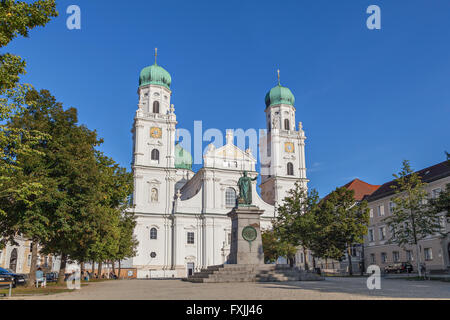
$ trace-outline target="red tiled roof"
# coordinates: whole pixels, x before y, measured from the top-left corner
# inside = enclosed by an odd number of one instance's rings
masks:
[[[365,182],[359,179],[356,179],[343,186],[349,190],[353,190],[355,193],[354,197],[356,201],[361,201],[365,196],[369,196],[370,195],[380,188],[380,186],[378,185],[372,185]]]

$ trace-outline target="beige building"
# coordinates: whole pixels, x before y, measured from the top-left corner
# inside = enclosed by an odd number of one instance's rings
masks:
[[[369,231],[365,241],[364,257],[366,267],[370,265],[378,265],[383,269],[387,266],[396,263],[407,262],[411,262],[417,272],[416,251],[415,245],[404,248],[387,243],[391,236],[389,228],[384,220],[392,213],[393,204],[391,200],[394,195],[394,191],[391,187],[395,181],[390,181],[382,186],[372,194],[364,199],[368,202],[370,210],[370,218]],[[442,231],[447,234],[445,237],[438,235],[433,235],[424,239],[419,242],[419,249],[421,258],[421,262],[425,263],[427,271],[435,272],[444,271],[450,271],[450,224],[445,218],[445,213],[442,213],[441,221]],[[423,182],[427,183],[426,189],[431,197],[436,197],[450,182],[450,167],[446,161],[417,172],[421,177]]]
[[[27,274],[30,272],[31,262],[31,250],[32,242],[28,240],[18,237],[16,241],[18,245],[12,245],[8,244],[4,249],[0,249],[0,267],[2,268],[9,269],[16,273],[21,274]],[[51,256],[47,256],[38,254],[38,266],[42,268],[46,272],[56,271],[59,266],[59,262]]]

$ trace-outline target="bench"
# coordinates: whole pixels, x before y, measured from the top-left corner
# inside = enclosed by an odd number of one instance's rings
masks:
[[[0,289],[9,289],[9,297],[11,297],[11,292],[13,284],[13,282],[11,281],[4,281],[0,282]],[[4,294],[2,295],[5,297],[8,295]]]

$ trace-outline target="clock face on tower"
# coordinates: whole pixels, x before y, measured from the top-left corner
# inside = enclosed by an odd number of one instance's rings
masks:
[[[289,142],[285,143],[285,151],[288,153],[294,153],[295,150],[294,145],[292,142]]]
[[[161,138],[162,134],[162,132],[161,128],[156,127],[152,127],[150,130],[150,134],[152,138],[158,139]]]

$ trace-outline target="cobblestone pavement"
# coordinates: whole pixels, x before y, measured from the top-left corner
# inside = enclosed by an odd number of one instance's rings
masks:
[[[175,280],[136,280],[112,281],[100,283],[94,283],[75,292],[48,296],[32,297],[18,297],[14,299],[70,300],[100,300],[104,299],[125,300],[280,300],[305,300],[320,299],[330,300],[343,299],[347,300],[364,299],[450,299],[450,283],[438,281],[413,281],[398,279],[382,279],[382,290],[370,291],[366,288],[366,278],[328,278],[324,281],[310,282],[260,283],[243,283],[197,284]]]

